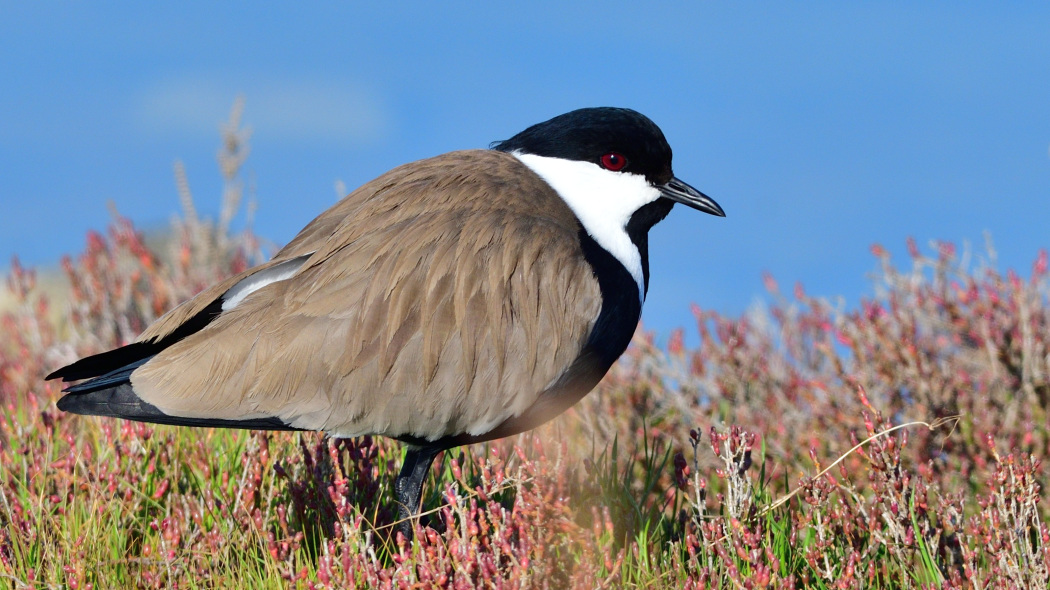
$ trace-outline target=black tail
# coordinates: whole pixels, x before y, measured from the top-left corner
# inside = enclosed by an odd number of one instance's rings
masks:
[[[59,378],[66,382],[95,377],[115,371],[134,363],[136,367],[153,356],[164,348],[154,343],[140,342],[135,342],[119,348],[84,358],[51,373],[44,379],[48,380]]]
[[[48,375],[45,380],[60,378],[65,382],[96,377],[118,371],[129,366],[138,366],[167,347],[202,329],[221,313],[222,299],[218,298],[168,335],[156,341],[144,341],[134,342],[112,350],[81,359]]]
[[[63,389],[67,394],[56,403],[60,410],[77,414],[113,417],[152,423],[191,426],[264,430],[298,430],[276,417],[266,417],[238,420],[175,416],[164,413],[155,406],[141,399],[134,391],[130,381],[132,372],[167,347],[200,330],[221,313],[222,298],[214,301],[167,336],[157,341],[135,342],[113,350],[81,359],[48,375],[46,379],[60,378],[66,382],[84,379],[89,380]]]
[[[130,381],[131,373],[140,366],[150,360],[152,356],[139,360],[95,378],[65,389],[66,395],[57,401],[57,407],[62,411],[85,415],[106,416],[153,423],[189,426],[262,430],[301,430],[288,425],[278,418],[270,417],[236,420],[177,416],[166,414],[153,405],[141,399],[134,391]]]
[[[115,386],[91,389],[75,393],[72,387],[69,393],[57,402],[58,409],[77,414],[113,417],[144,422],[185,426],[263,430],[301,430],[287,424],[275,417],[234,420],[175,416],[167,414],[137,396],[128,381]],[[92,380],[74,387],[79,388],[90,385]]]

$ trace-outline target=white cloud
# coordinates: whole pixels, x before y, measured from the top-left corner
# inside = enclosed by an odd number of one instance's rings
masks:
[[[239,83],[235,80],[221,81],[207,77],[183,77],[164,80],[145,89],[134,103],[132,114],[136,127],[143,133],[184,138],[214,137],[220,124],[226,120],[236,95],[243,94],[246,100],[244,121],[254,129],[257,138],[265,137],[277,141],[366,144],[376,141],[386,134],[388,117],[376,93],[362,85],[345,82],[304,78],[272,79]]]

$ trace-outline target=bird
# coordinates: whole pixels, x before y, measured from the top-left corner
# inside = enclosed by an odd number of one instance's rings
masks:
[[[436,456],[448,449],[523,433],[561,414],[593,389],[627,347],[637,327],[649,285],[648,232],[678,204],[723,218],[726,214],[714,200],[673,175],[671,149],[661,129],[646,116],[628,108],[594,107],[563,113],[482,149],[455,151],[402,165],[359,187],[310,222],[270,260],[211,286],[158,318],[133,343],[73,362],[45,377],[70,382],[56,406],[66,412],[173,425],[268,430],[324,431],[330,437],[386,436],[406,444],[403,463],[394,485],[400,519],[397,530],[411,538],[411,521],[419,512],[424,480]]]

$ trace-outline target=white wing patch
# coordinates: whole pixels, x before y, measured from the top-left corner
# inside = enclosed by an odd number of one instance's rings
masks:
[[[645,290],[641,256],[636,246],[626,232],[626,226],[633,214],[643,206],[660,198],[660,192],[641,175],[606,170],[596,164],[582,161],[540,156],[515,152],[516,157],[554,188],[575,214],[589,235],[604,249],[616,258],[638,283],[640,301],[644,302]]]
[[[312,253],[282,262],[262,271],[253,274],[241,280],[222,295],[222,310],[227,311],[231,310],[244,300],[250,294],[270,284],[290,278],[298,271],[312,254]]]

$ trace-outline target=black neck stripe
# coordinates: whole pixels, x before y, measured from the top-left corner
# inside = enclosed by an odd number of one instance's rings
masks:
[[[581,227],[579,233],[580,241],[585,258],[592,268],[599,283],[602,299],[601,310],[585,346],[585,351],[589,349],[598,354],[608,369],[626,349],[631,340],[640,318],[641,308],[637,282],[620,261],[602,247]],[[643,251],[643,267],[645,262],[645,255]]]

